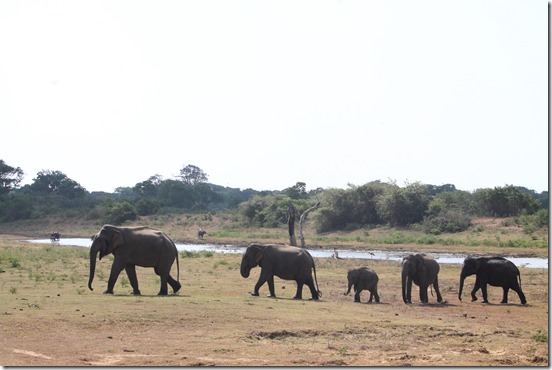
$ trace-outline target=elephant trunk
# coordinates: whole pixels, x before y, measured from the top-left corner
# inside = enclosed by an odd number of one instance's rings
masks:
[[[241,276],[244,278],[248,278],[250,273],[250,269],[248,265],[247,259],[243,256],[241,264],[240,269]]]
[[[466,279],[466,275],[462,270],[460,277],[460,282],[459,287],[458,298],[461,302],[462,298],[462,294],[464,283],[465,277]]]
[[[349,280],[348,284],[348,288],[346,293],[344,293],[344,295],[348,295],[350,293],[351,289],[351,288],[353,285],[353,281],[351,280]]]
[[[92,284],[94,277],[96,262],[96,257],[98,253],[99,249],[97,245],[93,244],[90,250],[90,271],[89,278],[88,287],[91,291],[93,290],[92,285]]]
[[[408,299],[411,295],[411,285],[412,283],[410,279],[406,270],[402,270],[402,292],[403,302],[405,303],[409,303],[409,299]]]

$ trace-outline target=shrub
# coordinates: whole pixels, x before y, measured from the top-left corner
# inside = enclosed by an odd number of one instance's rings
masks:
[[[131,203],[125,200],[114,202],[107,202],[105,206],[104,223],[112,224],[116,225],[121,224],[129,220],[135,220],[137,217],[137,213]]]
[[[443,210],[435,216],[426,217],[423,222],[424,231],[429,234],[438,235],[444,232],[449,233],[454,233],[467,230],[471,221],[469,216],[463,212],[451,210]]]

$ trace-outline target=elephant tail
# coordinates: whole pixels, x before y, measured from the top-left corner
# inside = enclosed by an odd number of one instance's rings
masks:
[[[430,288],[431,296],[434,297],[433,290],[433,285],[430,285]]]

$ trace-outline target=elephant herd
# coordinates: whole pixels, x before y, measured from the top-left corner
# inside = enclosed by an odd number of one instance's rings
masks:
[[[178,252],[175,244],[164,232],[146,227],[119,227],[105,224],[98,233],[93,236],[90,251],[90,271],[88,287],[92,290],[97,253],[100,259],[109,254],[113,254],[114,258],[105,294],[113,294],[113,288],[120,273],[124,269],[128,276],[134,294],[140,295],[135,266],[152,267],[161,280],[159,295],[168,295],[167,283],[175,294],[180,290]],[[275,297],[274,280],[275,276],[285,280],[294,280],[297,284],[297,289],[294,299],[302,299],[302,291],[305,284],[310,290],[312,300],[318,300],[321,295],[318,285],[314,260],[308,251],[297,247],[272,244],[260,244],[252,243],[246,250],[242,258],[240,269],[241,276],[245,278],[249,277],[251,269],[257,266],[261,268],[260,276],[250,295],[259,296],[259,289],[268,282],[269,297]],[[500,257],[466,257],[460,275],[460,283],[458,299],[462,301],[462,292],[465,278],[476,274],[476,279],[471,295],[473,301],[477,301],[476,292],[481,289],[483,297],[483,303],[487,303],[487,285],[503,287],[503,298],[501,303],[507,303],[509,288],[518,294],[522,304],[528,303],[521,288],[520,272],[512,262]],[[428,288],[433,287],[437,296],[437,302],[443,302],[438,283],[439,264],[432,258],[423,254],[412,254],[402,259],[402,297],[405,304],[412,303],[411,298],[412,282],[419,287],[420,302],[428,304]],[[347,296],[354,289],[354,302],[360,302],[360,294],[364,289],[370,292],[369,303],[374,299],[377,304],[380,300],[377,287],[379,279],[376,272],[366,267],[349,270],[347,275],[348,285]],[[177,275],[176,280],[169,274],[175,259],[177,264]]]

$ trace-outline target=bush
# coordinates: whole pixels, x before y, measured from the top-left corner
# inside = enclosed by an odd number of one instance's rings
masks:
[[[104,219],[104,223],[110,224],[119,225],[129,220],[135,220],[137,217],[137,213],[131,203],[125,200],[114,202],[106,202],[105,208]]]
[[[438,235],[444,232],[449,233],[454,233],[467,230],[471,221],[469,216],[463,212],[451,210],[443,210],[438,215],[426,217],[423,222],[424,231],[429,234]]]

